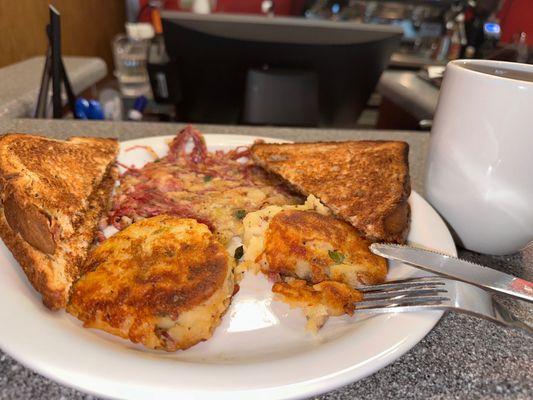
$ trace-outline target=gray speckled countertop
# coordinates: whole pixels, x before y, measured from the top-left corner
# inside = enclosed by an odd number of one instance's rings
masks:
[[[0,118],[19,118],[28,117],[33,114],[41,82],[44,64],[44,56],[36,56],[0,69]],[[102,59],[94,57],[86,57],[68,56],[63,58],[66,71],[75,94],[79,94],[106,76],[107,72],[107,67],[105,63]]]
[[[414,348],[395,362],[369,377],[318,397],[322,400],[359,399],[533,399],[533,339],[522,333],[504,328],[469,316],[449,314],[444,316],[434,329]],[[323,129],[301,129],[254,127],[199,126],[204,132],[219,133],[247,134],[302,141],[317,140],[339,140],[373,138],[406,140],[410,145],[410,166],[414,189],[423,194],[423,172],[429,135],[420,132],[360,131]],[[169,124],[90,122],[39,120],[0,120],[0,133],[11,132],[24,132],[39,133],[61,137],[73,135],[103,135],[117,137],[122,140],[154,135],[175,134],[181,125]],[[0,400],[15,399],[95,399],[93,397],[55,383],[25,368],[0,351]],[[520,253],[503,257],[484,256],[463,250],[459,252],[462,257],[533,280],[533,246]],[[531,323],[533,319],[532,307],[521,302],[505,301],[506,305],[514,312]]]

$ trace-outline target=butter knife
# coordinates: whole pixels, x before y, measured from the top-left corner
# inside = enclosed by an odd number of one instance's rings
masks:
[[[501,293],[527,301],[533,302],[533,283],[517,277],[495,270],[494,269],[433,251],[414,247],[392,244],[375,243],[370,246],[370,250],[375,254],[388,259],[400,261],[439,275],[469,283],[479,287]]]

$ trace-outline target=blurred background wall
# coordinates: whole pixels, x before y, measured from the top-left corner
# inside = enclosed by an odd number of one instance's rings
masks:
[[[53,4],[61,12],[62,46],[63,55],[80,55],[99,57],[105,60],[108,66],[108,71],[113,71],[111,40],[115,34],[124,31],[125,13],[125,0],[18,0],[14,1],[0,0],[0,67],[38,55],[44,55],[47,46],[45,27],[49,20],[48,9],[48,4]]]

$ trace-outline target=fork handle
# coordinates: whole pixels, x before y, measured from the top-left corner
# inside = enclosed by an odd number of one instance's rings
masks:
[[[412,306],[396,307],[384,307],[355,309],[357,314],[364,313],[368,315],[390,313],[413,312],[417,312],[433,310],[452,311],[470,315],[494,322],[507,327],[518,329],[533,337],[533,327],[520,320],[498,302],[492,300],[492,313],[484,313],[477,311],[469,310],[451,305],[439,304],[428,304]]]

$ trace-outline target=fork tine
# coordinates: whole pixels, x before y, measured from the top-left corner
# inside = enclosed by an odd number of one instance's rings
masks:
[[[442,280],[437,277],[429,277],[425,278],[419,278],[404,280],[395,281],[376,285],[362,286],[356,289],[364,293],[367,292],[386,291],[393,290],[405,290],[410,288],[417,289],[424,287],[428,287],[443,286],[446,284]]]
[[[444,302],[450,300],[448,297],[440,296],[429,295],[427,296],[422,296],[414,298],[397,299],[397,300],[392,299],[372,300],[365,300],[355,303],[355,310],[364,310],[388,308],[389,309],[396,309],[400,307],[417,306],[425,305],[430,306],[440,305]]]
[[[418,308],[422,306],[427,307],[437,307],[450,300],[446,295],[448,292],[445,281],[438,277],[426,277],[395,281],[373,286],[366,286],[362,288],[357,288],[363,293],[363,300],[354,304],[356,310],[371,310],[377,312],[388,312],[386,311],[375,311],[380,309],[395,310],[404,310],[410,307]]]
[[[363,300],[354,304],[356,314],[367,315],[391,313],[416,312],[431,310],[450,310],[477,316],[490,321],[496,322],[525,331],[529,335],[533,335],[533,328],[526,323],[520,321],[492,299],[492,305],[489,309],[481,308],[467,301],[461,301],[460,297],[456,297],[457,287],[470,286],[469,284],[445,278],[428,277],[399,281],[393,281],[380,285],[357,288],[363,295]],[[454,285],[448,288],[449,283]]]
[[[420,289],[417,287],[412,289],[402,290],[397,290],[368,292],[364,292],[363,295],[364,300],[368,300],[389,299],[394,299],[401,298],[414,297],[426,295],[438,295],[442,293],[447,293],[447,290],[441,287],[439,287],[428,289],[424,288]]]

